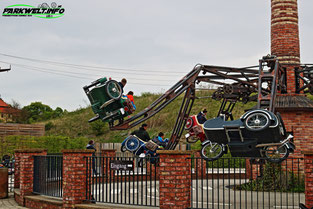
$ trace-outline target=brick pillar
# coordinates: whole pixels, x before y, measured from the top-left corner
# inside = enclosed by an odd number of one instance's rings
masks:
[[[104,166],[101,166],[101,169],[102,175],[109,177],[110,175],[110,168],[109,164],[110,162],[110,158],[112,158],[116,157],[116,150],[114,149],[102,149],[101,152],[101,156],[105,158],[102,158],[101,160],[102,162],[100,163]]]
[[[14,188],[20,188],[20,157],[21,153],[19,152],[15,152],[14,155],[14,161],[15,159],[14,168]]]
[[[85,201],[87,196],[86,191],[87,182],[86,181],[87,175],[91,174],[91,165],[89,165],[90,171],[86,174],[87,172],[86,157],[91,157],[94,150],[62,150],[63,154],[63,208],[74,208],[76,204],[80,204]]]
[[[15,150],[15,153],[18,153],[19,157],[19,184],[21,197],[23,198],[28,195],[32,194],[33,190],[33,182],[34,160],[33,156],[43,156],[47,155],[47,150],[39,149],[22,149],[18,150]]]
[[[198,177],[196,178],[199,178],[204,177],[205,179],[206,173],[206,167],[207,161],[201,158],[201,153],[200,155],[201,150],[198,150],[198,151],[194,153],[195,161],[195,168],[197,171]]]
[[[297,0],[271,0],[271,54],[276,55],[281,63],[300,63],[300,49],[299,38],[298,15],[298,11]],[[295,93],[295,79],[294,68],[298,65],[292,66],[286,65],[287,73],[287,93]]]
[[[159,184],[160,206],[161,209],[166,209],[170,208],[181,209],[189,208],[191,204],[191,160],[185,158],[190,158],[192,151],[182,151],[162,150],[157,151],[160,155],[160,179]]]
[[[312,208],[313,206],[313,150],[311,149],[312,150],[308,150],[301,152],[304,154],[304,158],[305,176],[305,198],[306,202],[305,203],[307,208]]]

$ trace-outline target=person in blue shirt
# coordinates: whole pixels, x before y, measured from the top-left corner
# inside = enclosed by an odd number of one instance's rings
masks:
[[[206,120],[206,116],[207,110],[205,109],[203,109],[203,112],[202,110],[199,114],[198,112],[197,119],[200,124],[204,124],[207,119]]]
[[[160,132],[156,137],[151,140],[156,143],[156,144],[165,148],[167,145],[168,141],[167,137],[165,140],[164,137],[165,137],[164,133]]]
[[[86,149],[91,149],[95,151],[95,152],[92,153],[92,168],[94,175],[97,175],[97,171],[95,162],[96,158],[95,160],[95,155],[96,149],[94,145],[94,141],[92,140],[90,140],[86,147]]]

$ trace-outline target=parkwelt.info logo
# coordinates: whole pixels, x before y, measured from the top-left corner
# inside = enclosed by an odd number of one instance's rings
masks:
[[[35,17],[48,19],[61,17],[64,15],[65,9],[61,7],[63,6],[61,5],[57,5],[57,3],[53,2],[52,2],[50,6],[48,3],[43,3],[41,4],[37,7],[30,5],[22,4],[18,4],[7,6],[3,11],[2,16],[7,17]]]

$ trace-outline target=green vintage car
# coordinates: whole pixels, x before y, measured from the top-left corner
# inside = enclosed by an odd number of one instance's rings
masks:
[[[117,120],[120,122],[122,122],[124,118],[134,112],[135,110],[131,102],[127,97],[122,94],[123,92],[121,85],[117,81],[109,79],[103,77],[93,82],[89,85],[83,87],[84,90],[91,104],[91,107],[96,116],[88,121],[91,122],[100,119],[104,122],[108,122],[113,125],[114,121]]]

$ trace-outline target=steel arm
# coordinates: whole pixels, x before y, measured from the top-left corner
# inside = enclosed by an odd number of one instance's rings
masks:
[[[0,68],[0,72],[4,72],[12,70],[11,69],[11,65],[10,68],[5,69],[1,69],[1,66]]]
[[[195,81],[202,68],[202,65],[196,65],[190,73],[189,73],[178,82],[172,87],[164,94],[155,101],[149,106],[137,114],[130,118],[124,121],[123,123],[113,126],[110,127],[111,130],[124,130],[129,129],[145,121],[153,116],[164,108],[181,94],[187,91],[195,85]]]
[[[263,68],[263,64],[272,64],[273,62],[268,60],[259,61],[261,65],[244,68],[235,68],[214,66],[196,65],[190,73],[189,73],[178,82],[149,106],[137,114],[119,124],[115,125],[111,122],[110,127],[111,130],[124,130],[129,129],[145,121],[153,116],[164,108],[181,94],[185,93],[169,142],[166,149],[172,150],[176,147],[183,132],[186,121],[189,116],[191,110],[195,99],[195,87],[196,83],[204,82],[211,83],[221,86],[218,90],[220,94],[214,95],[211,97],[218,100],[223,99],[219,113],[222,114],[232,119],[231,113],[237,101],[247,102],[257,98],[256,96],[261,100],[270,99],[270,109],[273,109],[274,99],[276,92],[276,84],[283,89],[284,85],[281,79],[278,63],[275,59],[270,59],[276,62],[273,69],[274,73],[270,70],[264,77],[272,76],[271,85],[267,88],[263,88],[261,84],[263,80],[260,77],[260,72],[264,73]],[[250,96],[250,94],[254,92],[258,92],[258,95]],[[259,69],[254,69],[252,68],[259,67]],[[198,75],[202,72],[203,75]],[[264,96],[261,99],[260,95]]]

